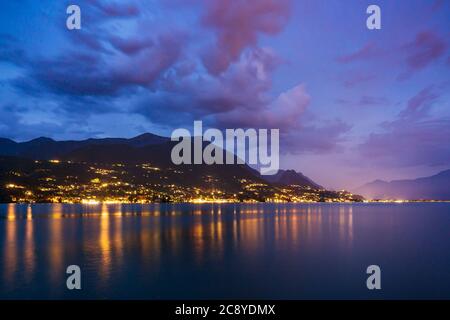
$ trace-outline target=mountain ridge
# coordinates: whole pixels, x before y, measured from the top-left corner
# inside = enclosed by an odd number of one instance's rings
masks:
[[[149,162],[160,167],[168,167],[173,166],[170,156],[172,147],[178,142],[171,141],[169,137],[164,137],[150,133],[144,133],[131,138],[91,138],[83,140],[63,140],[59,141],[45,137],[39,137],[28,141],[20,142],[16,142],[10,139],[0,138],[0,156],[8,156],[38,160],[56,160],[97,163],[132,163],[132,164]],[[322,189],[322,187],[306,176],[293,170],[280,170],[276,175],[270,176],[261,176],[258,172],[247,165],[239,166],[235,165],[232,169],[228,164],[226,170],[233,172],[237,175],[245,176],[249,173],[259,180],[280,185],[298,185],[313,188]],[[203,171],[196,166],[195,171]],[[219,167],[214,166],[217,171]]]
[[[285,169],[281,169],[274,175],[262,177],[267,181],[271,183],[274,183],[282,185],[300,185],[318,189],[324,189],[322,186],[316,183],[311,179],[301,173],[291,169],[283,170]]]
[[[43,160],[48,160],[62,157],[66,154],[74,151],[83,147],[94,145],[99,145],[122,144],[134,146],[143,146],[159,144],[170,141],[170,139],[149,133],[145,133],[132,138],[91,138],[83,140],[63,140],[59,141],[46,137],[40,137],[22,142],[16,142],[13,140],[4,138],[0,138],[0,155],[7,156],[12,156]]]
[[[370,199],[381,199],[385,200],[392,199],[419,200],[450,200],[450,188],[448,187],[450,184],[450,169],[447,169],[430,176],[415,178],[417,179],[403,179],[387,181],[378,179],[363,185],[355,189],[355,192],[364,196]]]

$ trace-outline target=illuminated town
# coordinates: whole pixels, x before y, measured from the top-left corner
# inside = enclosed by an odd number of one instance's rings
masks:
[[[52,160],[27,160],[21,159],[19,164],[13,159],[1,159],[0,164],[3,169],[0,175],[2,186],[0,190],[0,201],[18,203],[83,203],[87,204],[108,203],[192,202],[196,203],[217,202],[358,202],[365,200],[360,196],[344,191],[330,191],[298,185],[279,185],[266,182],[259,178],[251,175],[245,176],[229,176],[225,179],[223,175],[219,175],[213,170],[209,173],[203,170],[196,172],[194,166],[186,166],[159,168],[149,163],[139,164],[94,164],[83,162]]]

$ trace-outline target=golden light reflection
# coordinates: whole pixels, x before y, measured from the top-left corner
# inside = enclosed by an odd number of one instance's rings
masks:
[[[16,220],[16,205],[14,204],[8,204],[7,211],[7,220],[12,221]]]
[[[210,226],[210,231],[209,229],[210,234],[209,236],[212,241],[210,250],[212,255],[219,259],[223,256],[224,246],[224,225],[221,219],[221,211],[220,206],[215,213],[216,214],[213,221],[211,221]]]
[[[338,212],[339,220],[339,239],[340,239],[339,243],[344,244],[347,246],[351,246],[353,241],[353,210],[352,206],[342,205],[339,209],[339,214]]]
[[[161,240],[162,236],[161,232],[160,215],[160,209],[159,205],[153,209],[153,218],[151,214],[148,216],[152,217],[149,219],[144,216],[141,217],[140,222],[141,229],[139,234],[141,253],[145,269],[150,271],[152,269],[158,269],[160,264],[161,246]]]
[[[33,275],[35,264],[36,255],[35,251],[34,234],[33,235],[34,230],[34,226],[32,218],[32,206],[28,205],[27,209],[25,230],[25,245],[24,249],[25,269],[25,277],[28,282]]]
[[[351,246],[353,243],[353,206],[350,206],[349,209],[348,224],[348,228],[349,240]]]
[[[68,244],[67,231],[72,234],[71,228],[64,228],[68,223],[81,224],[83,229],[82,246],[88,260],[93,261],[100,280],[100,285],[108,285],[113,270],[122,270],[127,261],[126,250],[131,244],[139,247],[139,258],[146,270],[156,270],[162,267],[161,262],[168,258],[176,259],[184,255],[186,247],[192,251],[195,264],[203,264],[208,259],[222,260],[227,250],[235,250],[252,259],[265,250],[267,245],[273,246],[278,250],[315,250],[321,250],[327,242],[326,237],[332,234],[338,238],[337,246],[351,246],[353,241],[353,205],[306,205],[299,206],[281,205],[266,206],[258,204],[228,205],[193,205],[187,215],[184,206],[156,205],[138,207],[104,203],[97,206],[83,206],[83,212],[79,214],[74,208],[70,213],[64,204],[55,204],[50,207],[49,219],[40,220],[36,226],[37,208],[32,206],[21,207],[11,204],[6,207],[4,254],[2,258],[5,264],[3,272],[4,283],[14,284],[17,279],[17,268],[23,265],[25,280],[30,281],[38,268],[36,257],[36,227],[41,225],[48,226],[48,253],[50,278],[53,284],[57,285],[64,280],[64,257],[69,258],[72,253]],[[85,221],[74,220],[79,218]]]
[[[203,210],[199,209],[194,209],[194,224],[191,230],[191,236],[193,243],[195,261],[199,264],[203,262],[205,257],[213,257],[219,260],[223,258],[224,249],[225,227],[221,217],[222,213],[221,203],[217,206],[209,207]],[[234,239],[237,235],[237,232],[235,232],[237,224],[235,220],[234,220],[231,231]],[[206,217],[207,214],[210,217]]]
[[[262,221],[265,218],[261,217],[245,217],[240,219],[238,223],[239,227],[238,228],[240,245],[241,245],[245,248],[246,252],[250,254],[258,250],[263,245],[262,240],[264,231]]]
[[[5,236],[6,240],[4,246],[4,256],[3,261],[5,266],[4,269],[4,281],[5,285],[9,286],[13,285],[14,281],[14,276],[16,272],[18,259],[17,254],[18,254],[17,241],[17,235],[16,212],[16,204],[8,204],[7,209],[6,215]]]
[[[114,218],[114,238],[113,242],[115,262],[119,269],[123,261],[124,242],[123,239],[123,211],[122,204],[118,204],[120,205],[115,205],[115,210],[113,214]]]
[[[103,203],[101,209],[99,225],[100,228],[99,233],[99,237],[100,261],[99,276],[105,284],[109,278],[111,266],[111,250],[110,227],[110,220],[108,208],[107,204]]]
[[[195,223],[194,228],[193,226],[192,232],[194,251],[194,255],[196,262],[200,264],[202,262],[203,258],[205,242],[204,241],[204,228],[203,224],[200,220],[199,222]]]
[[[171,248],[174,255],[177,255],[181,250],[181,228],[176,227],[174,226],[170,226],[168,232],[165,233],[168,234]],[[172,220],[173,218],[171,220],[171,224],[176,223],[176,219],[175,221]],[[173,209],[171,214],[173,217],[173,212],[175,212]],[[175,213],[175,215],[179,215],[179,213]]]
[[[50,275],[51,280],[55,285],[61,281],[61,278],[64,273],[63,258],[64,251],[63,250],[64,247],[63,242],[63,229],[62,231],[63,223],[62,219],[63,211],[63,204],[53,204],[51,207],[52,209],[49,221],[49,234],[50,240],[49,251],[50,267],[48,271]]]

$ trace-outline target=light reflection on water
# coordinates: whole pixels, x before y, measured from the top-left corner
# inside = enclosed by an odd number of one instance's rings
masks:
[[[391,278],[403,276],[395,273],[405,270],[401,263],[417,262],[417,268],[423,271],[424,267],[414,254],[409,256],[402,252],[403,261],[396,254],[395,250],[420,250],[426,237],[435,237],[442,242],[427,253],[442,254],[450,245],[445,233],[433,232],[434,224],[450,226],[448,205],[436,204],[433,209],[444,212],[442,216],[422,221],[429,208],[424,204],[411,206],[348,204],[337,205],[319,204],[298,205],[294,204],[184,204],[124,205],[116,204],[84,205],[10,205],[0,205],[1,249],[2,282],[0,288],[0,298],[273,298],[371,297],[360,282],[364,284],[366,266],[377,261],[385,265],[393,263]],[[65,268],[71,264],[80,265],[83,273],[83,291],[76,293],[65,289]],[[402,297],[406,294],[422,297],[421,293],[450,297],[450,287],[444,283],[443,289],[429,293],[427,285],[416,292],[397,290],[387,293],[386,297]],[[440,260],[437,272],[450,266],[449,256]]]

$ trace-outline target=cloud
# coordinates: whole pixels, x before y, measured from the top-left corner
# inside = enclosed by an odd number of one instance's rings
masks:
[[[112,52],[107,46],[106,40],[104,36],[97,33],[97,32],[89,30],[87,27],[81,30],[83,31],[75,32],[71,32],[67,31],[68,37],[71,41],[74,47],[86,49],[85,52],[96,52],[97,55],[104,54],[111,54]],[[78,52],[83,50],[78,49]]]
[[[311,98],[306,89],[306,85],[301,83],[285,91],[274,97],[269,93],[272,88],[272,75],[279,63],[279,59],[272,50],[265,48],[257,48],[244,51],[239,61],[232,63],[228,69],[220,75],[207,74],[200,77],[189,77],[182,80],[167,78],[170,91],[151,96],[135,110],[154,122],[163,121],[169,121],[178,126],[191,127],[193,120],[203,120],[205,126],[213,127],[221,129],[232,128],[255,128],[280,129],[281,148],[283,153],[318,152],[322,153],[338,149],[343,136],[351,127],[340,121],[331,121],[321,125],[306,121],[304,115],[310,106]],[[167,117],[168,112],[180,115],[180,117]]]
[[[52,135],[60,132],[64,130],[63,126],[49,121],[43,121],[36,123],[28,123],[24,121],[24,114],[30,109],[23,106],[12,104],[8,104],[6,105],[0,106],[0,137],[7,137],[20,140],[29,140],[38,137],[37,133],[41,132],[45,132],[46,135]]]
[[[402,50],[405,54],[406,70],[399,75],[398,79],[403,80],[409,78],[414,73],[426,67],[443,56],[445,55],[448,46],[445,40],[441,38],[438,34],[431,30],[427,30],[418,33],[412,41],[402,46]]]
[[[255,46],[257,42],[259,34],[266,34],[273,35],[281,31],[289,16],[290,0],[267,0],[253,1],[241,0],[233,1],[211,0],[205,2],[206,6],[206,10],[202,20],[204,25],[214,31],[216,38],[216,43],[208,49],[208,53],[204,55],[203,62],[210,73],[215,74],[219,74],[227,69],[231,63],[237,61],[245,48]]]
[[[184,35],[174,32],[169,34],[158,35],[145,49],[132,55],[126,55],[102,53],[92,50],[67,51],[55,57],[39,58],[30,59],[25,65],[27,73],[24,77],[14,80],[14,85],[27,93],[39,91],[65,96],[69,95],[80,97],[86,96],[113,97],[135,90],[140,86],[149,88],[153,86],[155,81],[174,65],[181,54]],[[122,51],[127,51],[126,45],[122,43]]]
[[[262,0],[256,3],[244,1],[232,2],[206,1],[201,22],[214,31],[221,46],[231,54],[227,63],[227,70],[219,75],[206,73],[188,40],[190,35],[174,26],[167,30],[150,34],[141,31],[147,20],[142,20],[140,8],[133,2],[129,5],[123,5],[118,2],[92,1],[91,5],[99,10],[87,10],[86,18],[89,22],[80,32],[63,32],[70,45],[70,49],[62,48],[59,53],[43,58],[31,54],[21,59],[24,69],[23,75],[12,82],[15,88],[29,95],[44,96],[54,99],[80,99],[103,104],[122,97],[131,97],[138,102],[138,106],[130,106],[130,110],[146,115],[150,119],[158,118],[163,120],[161,112],[155,110],[160,107],[166,112],[178,112],[184,115],[189,111],[193,117],[207,117],[235,110],[257,110],[266,106],[270,98],[272,72],[280,63],[279,59],[271,49],[257,47],[257,35],[261,33],[272,34],[281,30],[287,14],[289,1]],[[133,17],[133,24],[111,24],[121,17]],[[7,55],[13,57],[13,51]],[[67,104],[67,109],[74,104]]]
[[[272,74],[279,63],[278,58],[273,51],[267,48],[257,48],[247,51],[221,75],[215,76],[206,73],[200,77],[189,77],[181,78],[176,74],[166,78],[158,93],[152,94],[148,97],[148,101],[141,104],[136,111],[145,115],[153,121],[162,117],[169,112],[182,113],[188,125],[194,119],[201,119],[207,121],[210,125],[222,128],[247,127],[281,127],[288,128],[293,127],[309,104],[310,98],[306,91],[305,86],[300,84],[282,93],[274,99],[269,93],[272,87]],[[241,115],[251,113],[253,117],[245,117]],[[164,112],[159,112],[163,106]]]
[[[387,125],[388,129],[382,133],[372,133],[364,143],[359,146],[359,150],[364,159],[369,162],[396,167],[415,166],[425,165],[426,166],[433,166],[450,165],[450,145],[447,138],[450,137],[450,118],[438,119],[412,122],[403,120]]]
[[[447,54],[448,42],[435,31],[430,29],[418,32],[413,39],[400,45],[393,45],[391,50],[382,49],[373,42],[369,42],[354,52],[347,54],[338,56],[336,59],[337,63],[348,64],[359,62],[370,62],[376,59],[383,59],[385,64],[392,64],[399,65],[403,70],[397,77],[398,80],[404,80],[409,78],[416,72],[425,68],[437,61]],[[361,81],[371,80],[370,75],[358,74],[352,74],[348,79],[344,79],[344,85],[350,88]]]
[[[444,0],[436,0],[432,3],[431,8],[431,10],[434,12],[440,10],[443,6],[444,4]]]
[[[20,66],[26,61],[26,56],[25,52],[19,45],[19,41],[14,37],[10,35],[6,34],[0,34],[0,61],[8,62],[15,65]]]
[[[90,3],[99,9],[104,16],[115,18],[127,18],[139,16],[140,10],[136,3],[122,3],[118,1],[110,1],[90,0]]]
[[[116,49],[127,55],[132,55],[140,52],[143,50],[151,48],[155,45],[154,40],[150,37],[146,37],[138,38],[140,37],[130,38],[123,38],[113,35],[110,40],[111,45]]]
[[[301,123],[295,130],[290,130],[283,136],[281,141],[283,148],[279,149],[281,153],[300,154],[305,153],[324,154],[332,152],[340,152],[344,150],[342,143],[345,142],[345,135],[351,130],[352,126],[340,120],[334,120],[330,121],[323,121],[321,125],[305,123]]]
[[[433,166],[450,165],[450,145],[447,140],[450,136],[450,118],[445,117],[439,118],[432,118],[430,114],[430,110],[441,94],[436,90],[436,86],[430,86],[423,89],[407,101],[406,106],[393,121],[385,122],[381,125],[382,132],[370,134],[366,141],[359,145],[358,149],[365,162],[375,163],[381,165],[385,165],[397,167],[418,166],[422,165]]]
[[[337,103],[344,106],[357,107],[362,107],[381,106],[385,106],[389,104],[389,100],[385,97],[383,96],[379,96],[363,95],[358,99],[354,100],[341,98],[336,100]]]
[[[278,129],[289,131],[298,126],[300,118],[303,114],[310,103],[310,97],[303,84],[300,84],[282,93],[274,100],[267,105],[259,108],[253,112],[251,117],[243,117],[242,114],[251,110],[245,110],[237,109],[231,112],[218,115],[217,122],[221,127],[232,127],[249,127],[272,128],[280,128]]]
[[[376,77],[374,74],[370,74],[364,73],[357,71],[358,72],[354,72],[346,73],[344,77],[342,77],[342,84],[347,88],[353,88],[361,84],[365,83],[370,82],[376,79]]]
[[[336,60],[337,62],[345,64],[350,63],[357,61],[362,61],[374,58],[376,56],[380,53],[380,51],[373,42],[369,42],[355,52],[337,57]]]
[[[435,86],[429,86],[423,89],[409,100],[405,109],[400,113],[399,117],[406,119],[420,119],[428,116],[430,110],[436,100],[440,97],[440,93],[437,92]]]
[[[83,10],[83,29],[77,32],[61,31],[64,41],[43,57],[21,49],[21,44],[5,38],[9,45],[0,49],[0,54],[21,66],[21,72],[11,83],[19,95],[25,94],[48,110],[38,116],[45,120],[49,114],[59,121],[55,128],[46,127],[46,121],[41,121],[43,130],[48,134],[83,128],[88,132],[98,134],[98,119],[119,119],[121,114],[131,122],[139,118],[139,127],[144,128],[151,124],[167,130],[182,126],[191,126],[194,120],[203,120],[205,125],[222,129],[239,127],[280,128],[283,152],[323,152],[336,149],[349,129],[348,125],[337,120],[323,124],[306,121],[305,114],[311,107],[311,97],[302,81],[275,95],[272,81],[276,70],[284,62],[272,48],[260,46],[259,39],[261,35],[274,35],[282,31],[289,17],[291,0],[229,1],[205,0],[203,7],[193,7],[199,22],[190,29],[177,20],[168,28],[150,28],[156,25],[167,26],[166,15],[148,17],[142,2],[123,4],[119,2],[92,1],[88,10]],[[14,54],[21,53],[15,61]],[[20,117],[15,123],[22,123]],[[89,125],[96,127],[93,131]]]
[[[144,86],[150,86],[176,63],[181,55],[184,42],[184,34],[180,32],[171,32],[173,33],[160,35],[153,41],[138,53],[132,56],[128,56],[119,62],[111,68],[112,77],[116,80],[123,86],[133,85]]]
[[[271,99],[268,94],[271,88],[272,74],[278,64],[278,59],[272,50],[265,48],[255,48],[244,53],[238,62],[234,63],[221,75],[213,75],[206,73],[189,73],[181,75],[177,72],[168,74],[160,84],[158,91],[148,95],[147,102],[142,102],[136,111],[144,114],[152,120],[161,116],[166,112],[181,112],[185,115],[189,113],[185,118],[187,123],[194,119],[201,119],[208,118],[217,125],[220,121],[215,121],[218,116],[232,112],[252,112],[257,113],[267,105]],[[161,107],[165,111],[160,112]],[[226,124],[225,120],[222,124]]]

